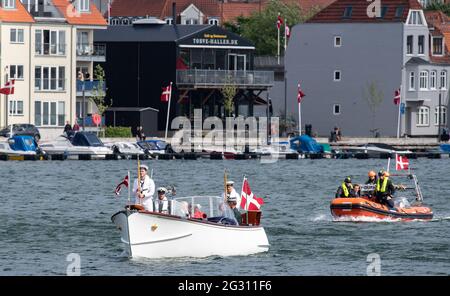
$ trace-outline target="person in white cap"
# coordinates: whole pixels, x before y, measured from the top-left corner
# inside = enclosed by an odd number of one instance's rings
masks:
[[[144,165],[140,165],[140,183],[138,187],[138,178],[135,179],[133,187],[133,191],[136,197],[135,204],[139,204],[144,206],[145,210],[149,211],[153,211],[153,195],[155,192],[155,184],[153,180],[147,175],[148,170],[148,166]]]
[[[167,190],[165,187],[160,187],[157,189],[157,193],[158,197],[155,201],[155,212],[163,213],[165,214],[169,214],[168,205],[168,200],[166,196]]]
[[[226,186],[226,200],[224,195],[223,193],[222,196],[226,201],[228,198],[232,197],[236,199],[236,206],[238,210],[240,207],[241,197],[236,191],[233,186],[234,185],[234,181],[227,181]]]

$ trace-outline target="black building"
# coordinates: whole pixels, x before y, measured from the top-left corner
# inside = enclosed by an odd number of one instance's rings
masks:
[[[253,71],[254,47],[248,40],[215,25],[170,25],[141,23],[130,26],[113,26],[95,33],[95,42],[106,43],[107,50],[106,62],[104,66],[108,88],[106,97],[112,100],[112,107],[149,107],[159,110],[158,127],[160,131],[164,130],[168,104],[160,100],[162,88],[173,82],[173,89],[170,114],[170,121],[176,116],[183,115],[192,118],[194,108],[202,108],[204,116],[225,117],[222,89],[229,84],[236,88],[233,115],[252,116],[255,105],[265,105],[266,101],[258,96],[273,85],[274,75],[272,71]]]

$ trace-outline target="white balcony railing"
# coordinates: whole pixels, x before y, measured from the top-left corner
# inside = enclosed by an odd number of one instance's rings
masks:
[[[176,82],[178,86],[194,86],[215,87],[219,87],[232,84],[233,85],[244,87],[269,87],[274,85],[274,71],[244,71],[222,70],[202,70],[194,69],[192,70],[177,70]]]

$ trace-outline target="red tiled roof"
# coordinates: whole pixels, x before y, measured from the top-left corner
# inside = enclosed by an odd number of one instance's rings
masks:
[[[58,9],[64,16],[69,24],[80,25],[97,25],[106,26],[107,22],[106,21],[93,3],[91,3],[89,12],[84,12],[77,14],[76,10],[73,5],[69,3],[69,0],[52,0],[54,7],[55,5]]]
[[[252,2],[246,3],[233,2],[223,3],[223,10],[221,16],[223,24],[225,22],[227,22],[234,21],[237,17],[242,16],[246,17],[250,16],[253,12],[258,12],[264,9],[264,3],[257,3],[259,2],[250,3]]]
[[[424,13],[429,27],[434,29],[429,32],[434,36],[443,36],[445,44],[445,55],[441,57],[437,56],[430,55],[430,58],[433,63],[442,64],[450,64],[450,19],[447,15],[440,11],[425,11]]]
[[[367,16],[367,8],[370,3],[365,0],[337,0],[319,12],[307,22],[312,23],[345,23],[354,22],[358,23],[363,22],[405,22],[408,15],[409,9],[422,9],[422,7],[417,0],[385,0],[381,2],[383,6],[387,7],[386,15],[382,18],[375,18]],[[352,7],[351,17],[347,18],[344,18],[344,12],[347,7]],[[402,16],[398,18],[395,17],[396,9],[398,7],[404,7]]]
[[[19,0],[16,0],[16,8],[14,9],[5,9],[1,7],[0,8],[0,21],[5,22],[33,23],[34,21],[33,17],[30,15],[23,5]]]
[[[298,0],[299,4],[299,5],[303,10],[304,11],[308,11],[313,8],[317,7],[322,9],[326,7],[335,1],[336,0]]]

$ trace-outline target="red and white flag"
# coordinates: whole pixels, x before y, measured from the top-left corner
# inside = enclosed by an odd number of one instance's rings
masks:
[[[14,87],[15,79],[8,81],[3,88],[0,88],[0,92],[1,94],[10,95],[14,94]]]
[[[283,20],[280,15],[279,13],[276,24],[277,25],[277,29],[280,30],[281,25],[283,24]]]
[[[298,90],[297,99],[299,104],[300,104],[303,98],[304,97],[306,96],[301,89],[300,82],[298,85]]]
[[[240,208],[246,210],[253,210],[255,211],[260,210],[261,207],[264,203],[263,199],[259,197],[255,197],[250,188],[247,178],[244,178],[241,196],[241,201]]]
[[[409,161],[407,157],[405,156],[396,155],[396,170],[408,170],[409,168]]]
[[[290,29],[288,25],[286,23],[285,28],[285,35],[288,40],[290,37]]]
[[[169,86],[165,87],[162,88],[161,101],[164,102],[168,102],[170,98],[172,90],[172,84],[169,84]]]
[[[400,89],[396,90],[394,95],[394,99],[393,101],[395,105],[399,105],[400,104],[401,94]]]
[[[127,187],[129,186],[129,182],[128,175],[126,176],[125,177],[121,183],[116,186],[115,193],[116,195],[120,195],[120,194],[122,187],[123,186]]]

